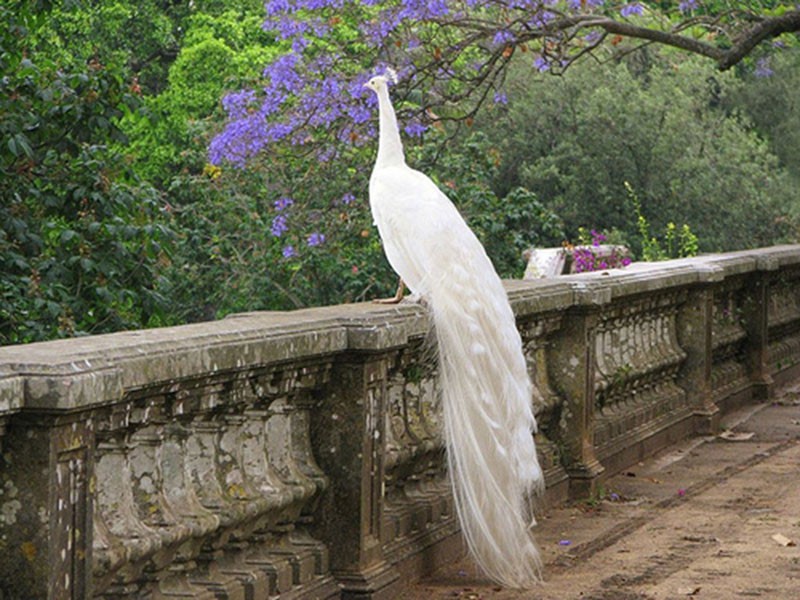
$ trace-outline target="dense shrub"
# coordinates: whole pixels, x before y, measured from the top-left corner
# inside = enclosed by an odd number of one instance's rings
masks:
[[[697,59],[662,58],[651,52],[645,67],[635,61],[603,65],[585,64],[569,70],[563,77],[531,78],[527,71],[517,71],[512,79],[506,120],[494,119],[486,129],[503,156],[493,187],[501,194],[521,184],[535,193],[544,206],[561,217],[569,233],[580,227],[622,230],[638,255],[642,251],[637,239],[637,217],[624,186],[628,180],[639,196],[643,214],[656,230],[664,230],[669,222],[687,223],[698,237],[701,251],[729,250],[772,244],[795,234],[784,217],[799,195],[765,142],[754,131],[749,120],[739,111],[727,109],[723,101],[741,85],[733,73],[720,74],[710,65]]]
[[[165,262],[164,245],[171,234],[159,219],[160,194],[146,183],[139,182],[109,145],[119,143],[123,138],[116,122],[136,103],[118,68],[98,62],[54,62],[31,46],[30,26],[35,23],[34,14],[0,8],[0,18],[10,26],[0,30],[0,67],[5,75],[0,82],[0,171],[0,344],[131,328],[160,323],[164,303],[158,292],[160,266]]]

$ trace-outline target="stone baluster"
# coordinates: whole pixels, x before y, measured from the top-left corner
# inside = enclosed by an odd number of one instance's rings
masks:
[[[534,318],[524,320],[520,325],[523,348],[529,373],[534,387],[532,400],[538,431],[535,436],[538,458],[544,474],[546,486],[545,493],[549,502],[555,503],[565,500],[568,495],[569,479],[563,466],[558,446],[551,439],[554,435],[558,437],[559,418],[563,408],[563,400],[553,389],[547,364],[552,335],[560,329],[562,322],[562,316],[556,312],[551,314],[537,314]]]
[[[779,383],[783,383],[796,375],[800,364],[800,295],[796,291],[800,282],[800,270],[796,267],[786,268],[775,274],[771,280],[768,293],[768,359],[769,371]]]
[[[269,500],[273,508],[271,515],[273,525],[289,518],[283,514],[284,510],[292,504],[294,497],[292,490],[281,480],[268,458],[267,431],[267,424],[270,414],[266,409],[252,408],[244,413],[245,419],[242,424],[242,467],[247,478],[252,482],[259,495]]]
[[[748,293],[746,281],[748,277],[736,276],[728,277],[714,289],[714,304],[712,324],[712,384],[715,402],[719,403],[724,402],[727,409],[742,403],[750,397],[751,391],[747,360],[748,333],[745,328],[744,298]]]
[[[292,398],[292,409],[290,417],[291,439],[291,452],[292,460],[298,472],[315,486],[311,495],[303,506],[299,520],[306,524],[314,511],[320,496],[327,488],[329,484],[329,479],[318,465],[312,449],[310,412],[314,410],[318,401],[309,393],[301,392]]]
[[[296,409],[286,396],[280,396],[272,401],[269,407],[270,416],[266,423],[266,437],[268,445],[268,458],[272,467],[285,485],[292,489],[294,496],[293,504],[287,515],[287,522],[293,522],[297,521],[307,502],[314,497],[317,491],[317,483],[303,472],[295,460],[295,453],[293,447],[293,428]]]
[[[98,554],[95,573],[98,591],[112,597],[134,593],[139,589],[137,583],[149,558],[161,548],[162,540],[156,531],[140,520],[133,493],[132,480],[127,454],[128,446],[123,433],[115,433],[98,442],[97,449],[98,455],[95,472],[97,483],[95,531],[99,539],[95,550]]]

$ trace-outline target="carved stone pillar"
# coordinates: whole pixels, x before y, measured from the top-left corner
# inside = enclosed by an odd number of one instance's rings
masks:
[[[93,434],[91,421],[71,421],[46,416],[40,413],[16,420],[9,426],[4,438],[4,451],[0,457],[0,523],[4,534],[0,540],[0,577],[10,598],[46,598],[50,600],[68,600],[91,597],[92,501],[91,487]]]
[[[772,275],[778,268],[778,263],[769,256],[760,256],[757,262],[758,269],[747,282],[747,291],[744,295],[742,309],[742,324],[747,334],[747,340],[745,346],[746,359],[749,372],[753,399],[763,401],[770,397],[773,386],[773,379],[770,373],[769,360],[768,318],[770,285]]]
[[[678,341],[687,356],[681,367],[677,380],[686,393],[689,404],[693,409],[695,431],[700,434],[714,434],[719,431],[720,409],[714,401],[712,378],[713,352],[712,333],[713,329],[714,283],[722,282],[723,274],[722,269],[709,265],[698,270],[701,283],[690,290],[686,300],[678,311],[676,322]]]
[[[321,468],[330,478],[330,488],[318,506],[317,536],[329,546],[331,571],[343,587],[343,598],[391,598],[396,596],[399,573],[385,561],[382,550],[381,527],[383,519],[386,389],[387,362],[385,357],[366,355],[339,361],[334,365],[328,394],[317,410],[311,413],[311,436]]]
[[[559,329],[554,336],[549,359],[550,378],[556,391],[563,397],[563,402],[558,430],[564,450],[562,457],[566,471],[569,476],[569,494],[573,499],[593,495],[605,469],[596,458],[594,445],[595,393],[596,367],[595,362],[596,334],[600,306],[610,301],[610,291],[600,288],[579,288],[575,290],[578,302],[566,314]]]

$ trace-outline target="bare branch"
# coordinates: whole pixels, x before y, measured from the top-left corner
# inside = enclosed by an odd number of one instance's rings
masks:
[[[595,27],[602,29],[607,33],[635,39],[641,39],[674,47],[715,60],[721,70],[726,70],[737,64],[755,48],[762,41],[776,37],[782,34],[800,31],[800,9],[787,12],[780,16],[763,19],[741,34],[732,47],[725,49],[697,39],[680,34],[675,31],[670,32],[653,29],[611,19],[592,16],[567,17],[552,24],[548,29],[555,31],[562,31],[570,27],[589,28]]]
[[[773,38],[785,33],[800,31],[800,10],[788,11],[780,16],[766,19],[758,23],[740,37],[731,49],[727,51],[724,58],[718,62],[720,70],[727,70],[739,62],[760,43],[765,40]]]
[[[675,33],[652,29],[614,20],[593,17],[579,23],[583,27],[599,27],[608,33],[625,37],[646,40],[671,46],[714,59],[717,63],[724,58],[726,51],[703,41]]]

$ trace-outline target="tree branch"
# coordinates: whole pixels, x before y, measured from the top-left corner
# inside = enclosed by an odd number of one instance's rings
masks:
[[[629,38],[642,39],[674,47],[711,58],[717,62],[720,70],[727,70],[737,64],[755,48],[762,41],[787,33],[800,31],[800,10],[793,10],[776,17],[766,18],[741,34],[732,47],[726,49],[715,46],[706,42],[672,32],[656,30],[610,19],[587,16],[568,19],[557,24],[558,29],[563,29],[567,20],[574,21],[573,25],[581,28],[598,27],[609,33]]]
[[[726,51],[725,56],[718,62],[720,70],[727,70],[739,62],[760,43],[766,39],[770,39],[785,33],[800,31],[800,10],[788,11],[780,16],[766,19],[758,23],[740,37],[732,47]]]
[[[651,29],[608,19],[593,19],[585,23],[581,23],[582,27],[595,26],[601,28],[608,33],[630,38],[641,39],[674,47],[711,58],[719,63],[726,56],[726,51],[706,42],[674,33]]]

